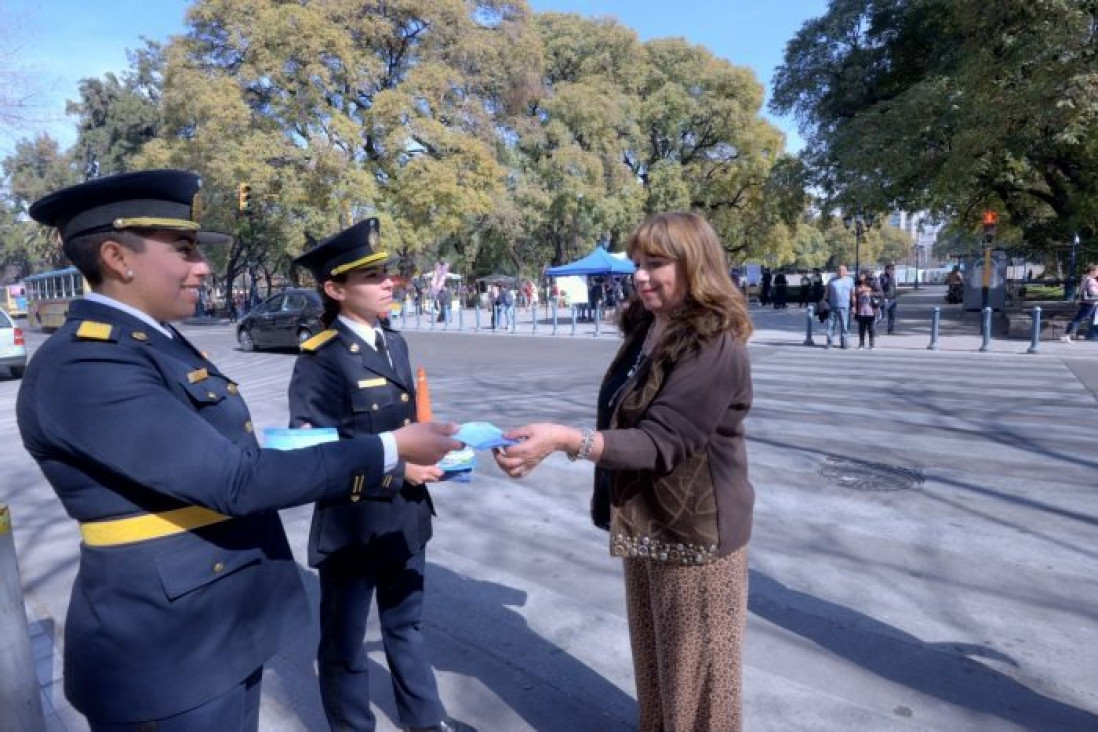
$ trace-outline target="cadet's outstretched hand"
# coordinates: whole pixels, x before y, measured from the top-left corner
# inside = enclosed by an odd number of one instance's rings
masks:
[[[439,462],[448,452],[462,448],[462,444],[448,436],[455,433],[459,427],[454,423],[443,423],[425,422],[415,423],[399,428],[392,433],[396,441],[399,457],[407,463],[422,465],[432,465]]]
[[[405,480],[412,485],[420,485],[426,483],[437,482],[445,472],[435,465],[420,465],[412,463],[406,463],[405,468]]]
[[[566,426],[550,423],[533,423],[504,433],[506,438],[520,440],[519,444],[496,449],[493,454],[498,466],[512,478],[521,478],[527,475],[546,457],[554,451],[567,449],[570,443],[569,438],[575,430]]]

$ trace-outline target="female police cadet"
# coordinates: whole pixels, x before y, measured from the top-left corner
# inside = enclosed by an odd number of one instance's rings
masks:
[[[191,315],[210,270],[197,246],[199,224],[195,212],[200,180],[193,173],[166,170],[137,172],[99,179],[52,193],[30,207],[34,220],[58,228],[66,254],[89,282],[92,292],[72,304],[65,324],[39,348],[30,363],[18,397],[17,418],[23,441],[72,517],[80,522],[83,544],[65,626],[65,692],[74,707],[87,716],[92,730],[256,730],[262,666],[277,650],[284,631],[297,631],[307,616],[303,587],[276,509],[316,501],[348,501],[376,490],[386,469],[400,458],[430,462],[459,445],[447,436],[455,426],[420,426],[288,452],[259,449],[239,387],[168,323]]]
[[[432,504],[425,485],[442,477],[438,467],[402,461],[381,480],[391,491],[352,504],[319,502],[315,509],[309,543],[309,563],[318,569],[321,588],[321,636],[318,652],[318,668],[325,711],[332,729],[374,730],[375,719],[370,707],[367,659],[363,644],[370,601],[376,590],[382,636],[401,725],[412,730],[470,730],[468,726],[447,717],[440,699],[421,630],[426,544],[431,535]],[[325,303],[326,330],[304,343],[289,388],[291,426],[336,427],[342,439],[371,434],[410,424],[415,420],[415,385],[405,340],[386,325],[392,301],[393,282],[388,273],[388,253],[375,250],[380,232],[377,219],[370,218],[327,239],[294,262],[312,271]]]

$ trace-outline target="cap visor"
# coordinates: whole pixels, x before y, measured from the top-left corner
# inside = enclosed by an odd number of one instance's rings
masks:
[[[199,245],[206,246],[217,246],[228,245],[232,243],[233,236],[219,232],[207,231],[199,231],[196,236],[196,240]]]

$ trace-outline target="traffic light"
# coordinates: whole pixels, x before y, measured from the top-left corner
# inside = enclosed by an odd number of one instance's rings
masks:
[[[985,242],[990,242],[994,239],[999,219],[999,215],[994,211],[988,210],[983,213],[982,220]]]
[[[250,211],[251,205],[251,186],[245,183],[241,183],[237,185],[238,208],[239,212],[246,212]]]

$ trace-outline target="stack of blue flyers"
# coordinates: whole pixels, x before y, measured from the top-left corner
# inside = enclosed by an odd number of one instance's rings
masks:
[[[268,427],[263,429],[263,441],[264,447],[281,450],[290,450],[303,448],[327,442],[337,441],[339,438],[337,428],[309,428],[305,429],[293,428],[278,428]]]
[[[501,429],[488,422],[468,422],[460,425],[458,431],[453,435],[453,439],[457,440],[476,450],[485,450],[517,444],[517,440],[505,438]]]
[[[467,447],[447,453],[437,465],[444,472],[441,481],[471,482],[473,470],[476,466],[476,456],[473,449]]]

